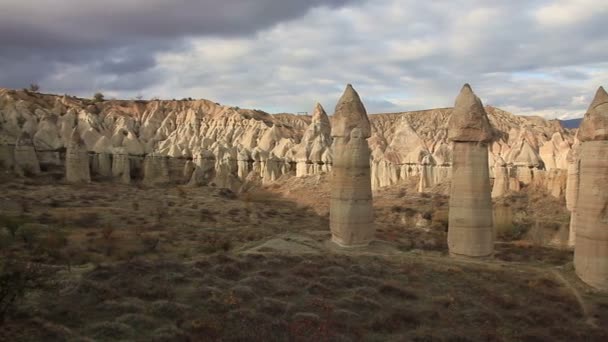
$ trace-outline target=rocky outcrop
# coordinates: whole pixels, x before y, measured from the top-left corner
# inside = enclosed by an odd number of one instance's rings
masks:
[[[91,181],[89,161],[88,153],[85,145],[77,129],[74,129],[72,133],[71,139],[68,145],[66,155],[65,178],[68,183],[87,183]]]
[[[330,169],[325,166],[332,162],[331,157],[331,147],[332,142],[331,133],[331,127],[329,119],[325,111],[321,105],[317,103],[314,110],[311,123],[304,133],[300,144],[295,148],[293,153],[296,164],[296,176],[300,177],[327,171]]]
[[[577,275],[586,283],[601,290],[608,290],[608,94],[600,87],[583,120],[577,138],[582,142],[580,155],[579,188],[574,214],[573,229],[576,233],[574,257],[574,264]]]
[[[124,184],[130,184],[131,180],[131,168],[129,155],[126,149],[122,147],[118,147],[113,149],[112,160],[112,176],[119,181]]]
[[[210,183],[214,176],[215,172],[215,155],[211,151],[207,150],[203,150],[196,154],[193,161],[195,168],[191,176],[188,186],[197,186],[206,185]]]
[[[40,165],[32,139],[29,133],[23,132],[15,144],[13,157],[14,159],[14,169],[17,174],[21,176],[30,176],[40,174]]]
[[[506,162],[499,156],[496,160],[494,166],[494,182],[491,195],[492,198],[498,198],[503,196],[508,193],[510,181]]]
[[[364,106],[355,90],[349,84],[336,106],[334,123],[331,134],[334,139],[333,148],[334,162],[331,173],[330,227],[333,241],[341,246],[348,247],[364,246],[373,240],[374,234],[370,161],[370,150],[366,139],[371,135],[370,123]]]
[[[568,160],[569,164],[567,172],[566,197],[565,195],[567,209],[571,212],[568,246],[574,247],[576,235],[574,222],[575,216],[576,203],[578,199],[580,168],[580,160],[578,150],[579,149],[575,147],[569,155]]]
[[[435,184],[437,184],[434,169],[435,171],[435,162],[432,156],[429,154],[424,157],[421,163],[420,171],[420,177],[418,185],[418,192],[424,193]]]
[[[68,145],[72,131],[77,128],[88,152],[92,154],[91,173],[99,179],[110,179],[110,163],[114,163],[114,148],[122,148],[130,161],[131,178],[138,183],[144,177],[142,161],[149,154],[166,157],[170,182],[183,183],[185,165],[188,160],[194,161],[202,150],[216,151],[217,146],[237,151],[234,159],[215,156],[213,175],[207,182],[195,166],[189,184],[217,184],[232,184],[236,186],[255,171],[263,183],[268,184],[285,175],[303,176],[330,171],[333,163],[330,126],[345,125],[326,115],[321,106],[316,106],[312,115],[270,115],[261,111],[225,106],[206,100],[182,101],[133,101],[115,100],[96,103],[74,97],[37,94],[0,88],[0,163],[5,169],[14,170],[15,143],[23,131],[32,137],[36,156],[43,169],[51,169],[46,166],[65,166],[65,149]],[[426,173],[423,187],[429,189],[450,178],[453,143],[449,140],[447,123],[453,112],[451,107],[413,112],[369,115],[371,136],[368,140],[371,151],[372,188],[377,189],[413,179],[419,182],[421,174]],[[522,184],[529,186],[539,183],[546,187],[549,174],[537,170],[565,169],[564,158],[575,141],[572,132],[564,129],[555,122],[535,117],[516,116],[494,107],[485,107],[491,125],[498,131],[496,139],[489,147],[488,160],[492,167],[500,155],[510,168],[516,167]],[[273,160],[275,169],[265,170],[271,152],[278,161]]]
[[[169,170],[167,157],[160,155],[156,153],[147,154],[144,160],[144,165],[143,169],[144,175],[143,183],[149,186],[164,184],[168,183],[170,181],[169,174]]]
[[[449,122],[448,136],[453,143],[453,159],[449,209],[448,246],[451,255],[471,257],[486,257],[493,254],[493,218],[488,159],[488,143],[494,138],[494,133],[480,99],[473,92],[467,83],[462,89],[456,100],[454,112]]]

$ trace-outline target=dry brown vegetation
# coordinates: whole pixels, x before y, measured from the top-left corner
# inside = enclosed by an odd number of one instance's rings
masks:
[[[0,341],[48,341],[61,340],[212,341],[216,340],[313,341],[403,340],[424,341],[483,341],[607,340],[608,298],[585,287],[573,274],[570,251],[541,245],[529,233],[541,219],[567,222],[568,216],[559,214],[559,201],[541,200],[535,191],[509,197],[499,204],[512,207],[512,222],[496,246],[496,259],[482,262],[448,258],[446,242],[448,197],[441,195],[420,195],[407,185],[380,190],[374,199],[379,244],[361,253],[328,248],[328,197],[325,179],[312,177],[287,181],[240,195],[218,188],[146,188],[103,183],[77,186],[28,181],[3,180],[0,184],[0,251],[4,268],[10,259],[12,270],[36,270],[28,287],[15,300],[0,329]],[[513,227],[523,227],[523,233],[509,232]]]

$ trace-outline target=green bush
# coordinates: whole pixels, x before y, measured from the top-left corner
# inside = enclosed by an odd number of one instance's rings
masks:
[[[94,94],[93,101],[96,102],[103,102],[105,99],[104,95],[100,92],[98,92]]]

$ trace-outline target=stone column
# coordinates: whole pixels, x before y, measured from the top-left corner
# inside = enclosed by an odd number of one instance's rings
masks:
[[[576,227],[574,223],[575,214],[576,206],[576,202],[578,198],[579,180],[580,161],[579,160],[578,153],[572,152],[571,160],[568,166],[568,172],[566,188],[566,205],[571,214],[569,235],[568,246],[574,247],[576,234],[575,229]]]
[[[131,180],[130,169],[130,161],[128,153],[124,147],[118,147],[114,149],[112,157],[112,176],[115,178],[120,178],[121,183],[126,184],[130,184]]]
[[[160,184],[164,184],[170,181],[168,164],[167,161],[167,157],[160,155],[156,153],[151,153],[146,155],[144,161],[144,176],[143,183],[150,186]]]
[[[488,144],[493,138],[493,131],[484,108],[480,100],[473,92],[467,83],[462,89],[456,100],[455,106],[448,125],[448,137],[453,143],[453,156],[451,189],[449,207],[448,245],[451,255],[470,257],[487,257],[493,255],[493,218],[488,160]]]
[[[331,134],[334,139],[333,146],[333,163],[331,175],[330,227],[332,235],[332,241],[343,247],[355,247],[368,245],[374,238],[374,234],[370,163],[370,150],[366,139],[371,135],[370,123],[364,106],[355,90],[349,84],[336,106],[334,123]]]
[[[14,169],[17,175],[22,176],[37,175],[41,173],[39,161],[36,152],[31,136],[27,132],[23,132],[16,142],[14,150]]]
[[[507,168],[506,163],[502,157],[498,156],[495,163],[494,170],[494,183],[491,195],[492,198],[496,198],[504,196],[508,192],[509,188],[509,177]]]
[[[85,144],[77,130],[77,128],[75,128],[72,133],[69,143],[67,147],[66,156],[65,171],[66,181],[70,183],[88,183],[91,181],[88,155]]]
[[[578,137],[582,143],[580,155],[580,171],[578,196],[574,213],[575,217],[573,222],[576,235],[574,258],[574,264],[577,275],[586,283],[601,290],[608,290],[608,95],[602,87],[600,87],[579,128]]]
[[[418,192],[423,193],[427,191],[431,187],[435,185],[435,181],[434,170],[435,163],[432,156],[428,154],[424,156],[420,166],[421,170],[418,187]]]
[[[111,155],[108,153],[99,153],[94,156],[96,160],[97,166],[97,170],[93,170],[98,174],[104,177],[110,177],[112,174],[112,166]]]

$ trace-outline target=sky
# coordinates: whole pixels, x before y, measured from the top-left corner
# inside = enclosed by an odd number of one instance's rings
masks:
[[[608,86],[608,0],[308,0],[0,0],[0,87],[21,88],[37,82],[42,92],[90,97],[99,90],[109,98],[204,98],[225,104],[271,112],[311,112],[318,101],[331,113],[346,84],[351,83],[359,93],[369,113],[407,111],[452,106],[462,84],[469,82],[484,104],[496,106],[514,113],[564,119],[582,117],[599,85]]]

